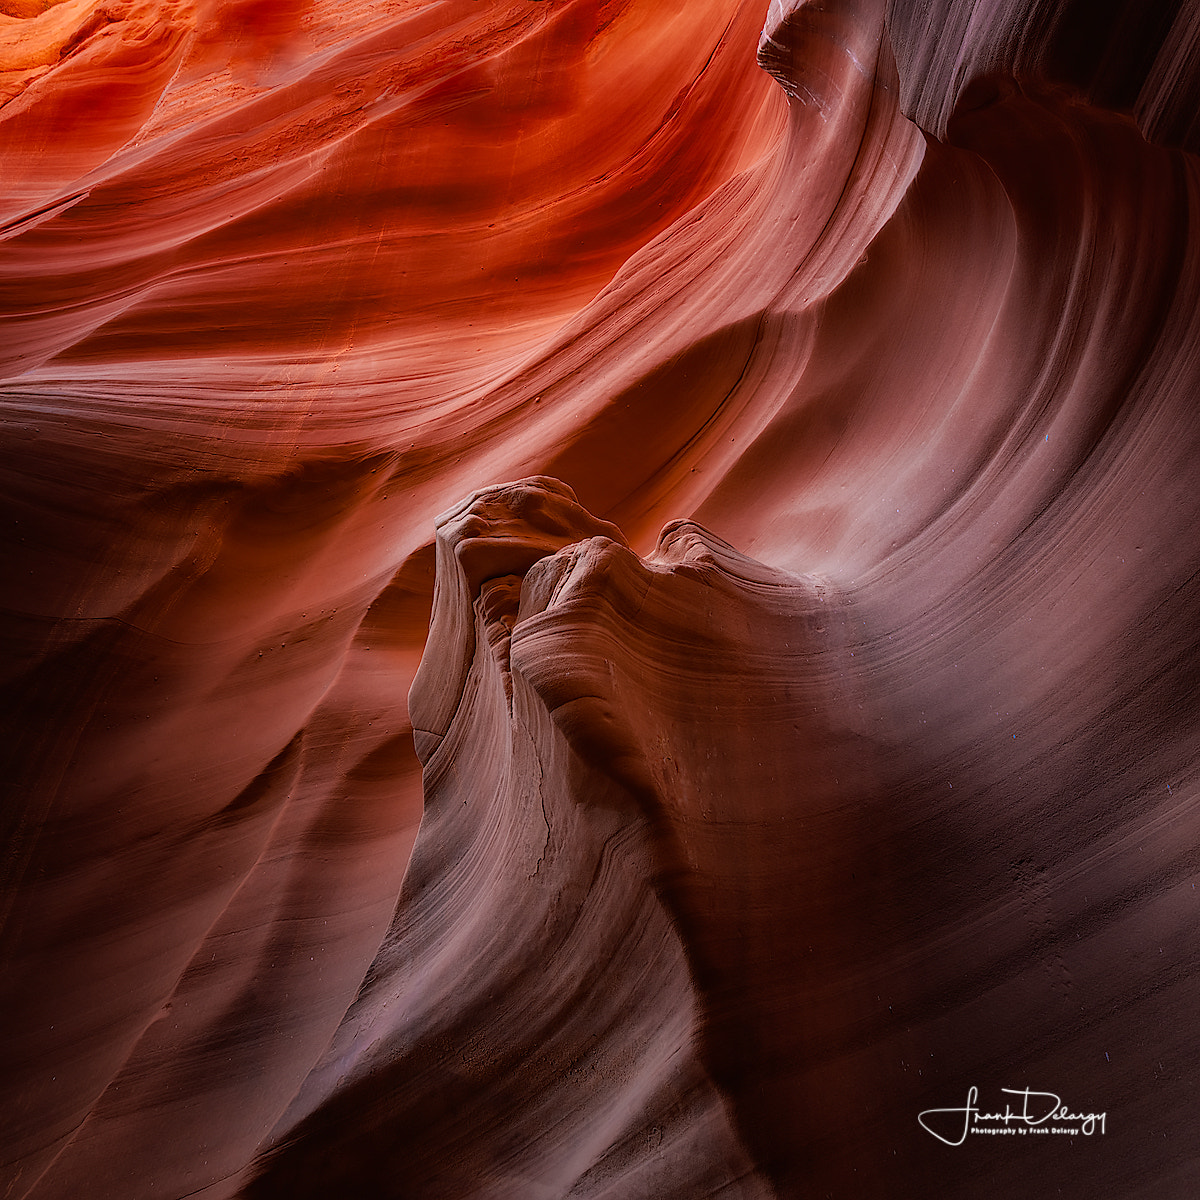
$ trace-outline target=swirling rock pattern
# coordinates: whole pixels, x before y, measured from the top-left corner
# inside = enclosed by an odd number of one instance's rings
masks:
[[[1200,1174],[1194,1130],[1200,635],[1200,349],[1197,6],[1039,0],[774,2],[594,0],[10,2],[0,12],[0,249],[5,808],[0,891],[0,1192],[29,1199],[324,1196],[537,1197],[1193,1195]],[[1106,1111],[1102,1136],[976,1137],[950,1147],[920,1128],[918,1113],[964,1104],[972,1085],[994,1109],[1004,1087],[1052,1090],[1074,1111]]]

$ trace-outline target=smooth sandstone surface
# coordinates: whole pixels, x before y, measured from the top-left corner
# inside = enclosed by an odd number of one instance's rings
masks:
[[[1200,786],[1200,133],[1200,5],[1056,0],[389,0],[0,0],[0,423],[3,850],[0,867],[0,1196],[33,1200],[158,1200],[358,1196],[524,1200],[564,1198],[1192,1196],[1200,1182],[1196,1141]],[[1057,1095],[1072,1113],[1105,1113],[1103,1134],[935,1138],[917,1116],[965,1105],[974,1086],[984,1113],[1003,1108],[1006,1087]]]

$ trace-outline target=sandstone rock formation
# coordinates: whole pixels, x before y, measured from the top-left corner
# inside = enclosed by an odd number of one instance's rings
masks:
[[[1064,0],[772,0],[606,0],[8,1],[0,10],[0,368],[5,799],[0,894],[0,1194],[16,1198],[532,1197],[1191,1196],[1200,1177],[1194,1127],[1200,649],[1198,5]],[[1013,1088],[1060,1096],[1071,1113],[1105,1113],[1103,1133],[979,1136],[948,1146],[917,1120],[951,1125],[973,1086],[993,1114]]]

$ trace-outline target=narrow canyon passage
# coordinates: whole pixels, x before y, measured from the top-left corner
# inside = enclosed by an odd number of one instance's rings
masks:
[[[442,0],[66,0],[0,5],[0,425],[3,849],[0,865],[0,1194],[34,1200],[347,1196],[535,1198],[1191,1196],[1200,1180],[1194,1128],[1200,647],[1199,5],[1065,0]],[[1075,1134],[1000,1113],[1023,1092],[1077,1115]]]

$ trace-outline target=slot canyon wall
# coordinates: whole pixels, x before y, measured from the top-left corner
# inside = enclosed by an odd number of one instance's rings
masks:
[[[1200,1186],[1200,895],[1200,3],[1188,0],[726,0],[0,0],[0,369],[4,803],[0,901],[0,1191],[5,1200],[205,1200],[362,1197],[473,1200],[861,1197],[1192,1197]]]

